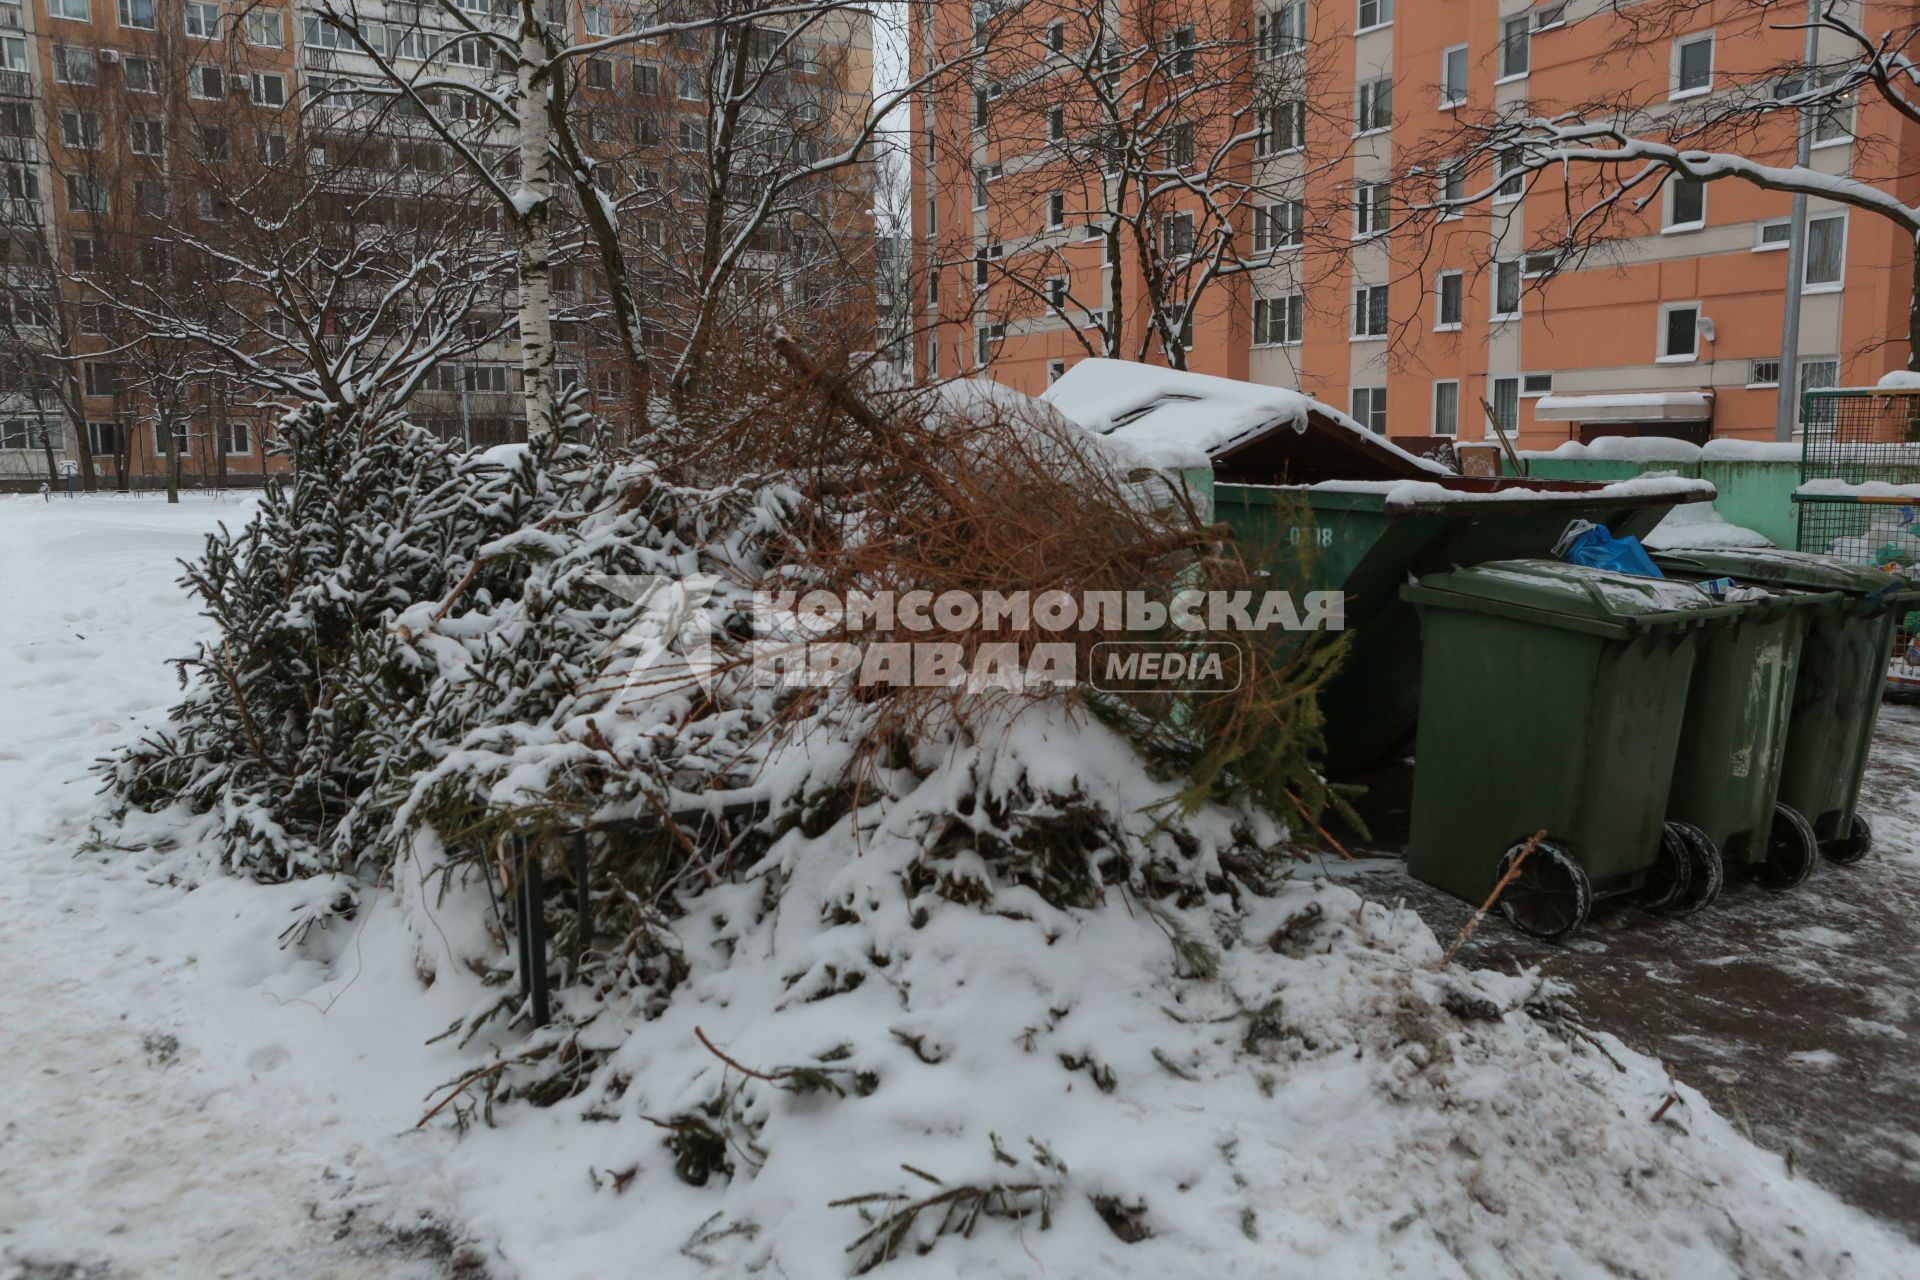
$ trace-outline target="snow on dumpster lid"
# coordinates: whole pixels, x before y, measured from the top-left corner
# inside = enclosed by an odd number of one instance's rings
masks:
[[[1350,444],[1382,459],[1377,474],[1412,473],[1449,474],[1438,464],[1403,450],[1338,411],[1297,391],[1115,359],[1091,358],[1077,363],[1040,397],[1093,433],[1148,451],[1197,449],[1216,460],[1278,430],[1304,434],[1312,427],[1348,434]]]
[[[1190,446],[1142,447],[1135,441],[1108,436],[1091,439],[1080,423],[1054,405],[983,377],[941,383],[932,390],[930,402],[934,421],[945,420],[961,426],[1001,422],[1011,424],[1035,441],[1050,441],[1059,444],[1059,458],[1097,456],[1120,468],[1143,467],[1158,469],[1205,468],[1210,465],[1204,451]]]
[[[1491,502],[1580,505],[1595,503],[1650,504],[1668,500],[1678,503],[1711,501],[1718,493],[1710,481],[1667,475],[1654,475],[1580,487],[1508,477],[1489,485],[1470,485],[1457,478],[1444,484],[1414,480],[1380,481],[1328,481],[1302,487],[1318,493],[1377,493],[1384,496],[1384,508],[1390,512],[1439,509]]]
[[[1661,392],[1657,393],[1637,393],[1546,396],[1535,402],[1535,420],[1594,422],[1704,421],[1711,415],[1712,396],[1698,392]]]

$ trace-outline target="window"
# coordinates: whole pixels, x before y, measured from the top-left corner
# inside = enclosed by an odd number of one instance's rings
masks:
[[[1494,203],[1501,203],[1521,199],[1524,193],[1525,177],[1524,159],[1518,149],[1506,148],[1496,154],[1496,176],[1499,180],[1494,195]]]
[[[1456,270],[1440,272],[1436,280],[1437,313],[1436,328],[1443,330],[1456,330],[1461,327],[1463,314],[1463,273]]]
[[[100,117],[95,112],[71,111],[61,111],[59,115],[61,142],[65,148],[79,150],[99,150],[102,142]]]
[[[1519,260],[1496,260],[1493,264],[1493,282],[1494,288],[1493,317],[1496,322],[1519,317],[1521,310],[1522,281],[1521,266]]]
[[[98,265],[95,237],[82,235],[72,237],[69,248],[73,266],[76,271],[93,271]]]
[[[1453,107],[1465,102],[1468,95],[1468,45],[1459,45],[1444,49],[1440,91],[1440,104],[1442,108]]]
[[[249,45],[265,48],[281,48],[284,43],[284,27],[282,15],[279,11],[269,8],[254,8],[245,12],[244,21],[245,40]]]
[[[130,146],[134,154],[150,156],[161,156],[164,152],[164,132],[160,121],[136,118],[130,122]]]
[[[1661,362],[1687,362],[1696,360],[1700,311],[1698,303],[1662,305],[1659,314],[1659,353],[1656,359]]]
[[[1064,51],[1065,43],[1065,25],[1063,21],[1056,20],[1048,24],[1045,33],[1045,47],[1049,53],[1060,53]]]
[[[1303,204],[1298,199],[1267,206],[1256,206],[1253,211],[1252,239],[1254,253],[1264,253],[1283,248],[1296,247],[1302,243]]]
[[[471,393],[487,393],[494,394],[505,393],[510,390],[510,378],[508,365],[502,364],[478,364],[467,366],[464,371],[465,389]]]
[[[111,458],[118,455],[123,438],[116,422],[87,422],[88,440],[91,454],[97,458]]]
[[[1164,141],[1162,158],[1163,166],[1173,169],[1189,169],[1193,167],[1195,155],[1195,132],[1192,122],[1180,121],[1169,125]]]
[[[1530,68],[1531,15],[1522,14],[1505,20],[1500,28],[1502,33],[1499,62],[1499,79],[1504,81],[1526,76]]]
[[[1191,74],[1194,69],[1194,52],[1195,36],[1193,27],[1185,26],[1174,29],[1165,36],[1167,74],[1171,76],[1183,76]]]
[[[599,90],[612,90],[614,81],[613,64],[610,60],[602,58],[585,58],[583,62],[583,78],[588,88]]]
[[[165,217],[168,211],[168,206],[165,183],[160,181],[143,179],[135,181],[134,190],[136,207],[141,214],[153,217]]]
[[[1304,49],[1304,0],[1295,0],[1258,14],[1256,20],[1256,52],[1259,59],[1268,60]]]
[[[156,28],[154,0],[118,0],[118,15],[119,25],[124,28],[150,30]]]
[[[981,288],[986,286],[990,278],[990,270],[989,261],[984,249],[976,249],[973,260],[973,266],[974,284],[976,288]]]
[[[975,326],[975,368],[983,368],[988,364],[994,347],[1004,340],[1005,326],[1003,322]]]
[[[1463,217],[1466,197],[1465,186],[1465,164],[1455,161],[1442,166],[1439,175],[1437,197],[1445,207],[1439,215],[1442,220],[1451,220]]]
[[[1064,226],[1065,219],[1064,210],[1064,194],[1057,192],[1049,194],[1047,198],[1047,229],[1058,229]]]
[[[1259,129],[1256,138],[1256,153],[1265,156],[1275,155],[1304,148],[1305,100],[1292,100],[1261,108],[1258,114]]]
[[[1388,231],[1391,219],[1391,195],[1390,184],[1386,182],[1361,183],[1356,187],[1355,208],[1355,237],[1383,234]]]
[[[1791,232],[1791,224],[1787,219],[1759,224],[1756,229],[1754,251],[1767,251],[1789,248]]]
[[[1372,338],[1383,337],[1387,334],[1389,321],[1388,312],[1389,287],[1385,285],[1363,285],[1355,288],[1354,297],[1353,335],[1357,338]]]
[[[1047,381],[1049,385],[1053,384],[1063,377],[1066,371],[1066,363],[1064,359],[1052,359],[1047,362]]]
[[[1304,295],[1298,292],[1276,297],[1256,298],[1254,304],[1254,328],[1253,343],[1257,346],[1274,346],[1297,345],[1302,341]]]
[[[49,17],[84,22],[91,22],[90,0],[47,0],[47,9]]]
[[[698,68],[682,67],[676,73],[676,96],[682,100],[691,101],[699,101],[704,99],[705,93],[702,77]]]
[[[99,361],[83,361],[83,380],[84,394],[88,396],[112,396],[118,392],[117,368],[112,363]]]
[[[1799,390],[1803,392],[1831,388],[1838,385],[1838,360],[1831,358],[1801,359],[1799,366]]]
[[[1698,230],[1704,226],[1706,194],[1704,182],[1674,175],[1666,182],[1666,220],[1663,230],[1668,232]]]
[[[1162,219],[1162,255],[1171,261],[1191,257],[1194,246],[1194,224],[1192,212],[1180,212],[1167,215]]]
[[[75,212],[105,213],[107,209],[107,194],[105,184],[96,176],[77,174],[65,174],[64,181],[69,209]]]
[[[185,31],[188,36],[211,40],[219,37],[219,9],[217,4],[205,3],[200,0],[185,0],[183,8]],[[308,19],[309,29],[314,25],[314,19]]]
[[[24,72],[28,69],[26,40],[22,37],[0,37],[0,70],[16,72]]]
[[[1524,255],[1522,262],[1522,275],[1526,278],[1540,278],[1552,276],[1559,271],[1561,264],[1561,257],[1559,252],[1555,250],[1532,251]]]
[[[1392,123],[1392,81],[1390,77],[1382,77],[1361,83],[1358,87],[1358,95],[1356,115],[1356,133],[1363,134],[1388,129]]]
[[[124,57],[122,63],[123,73],[128,90],[134,92],[154,93],[158,91],[158,78],[156,64],[152,59],[143,57]]]
[[[1387,412],[1386,387],[1356,387],[1351,392],[1352,416],[1363,427],[1377,434],[1385,435],[1387,430]]]
[[[587,34],[594,37],[607,37],[613,35],[613,24],[612,11],[604,5],[586,5],[583,12],[584,27]]]
[[[972,192],[972,208],[977,211],[987,208],[989,200],[987,171],[983,169],[974,170]]]
[[[1536,31],[1551,29],[1563,25],[1566,5],[1565,0],[1557,0],[1557,2],[1537,6],[1534,12],[1534,26]]]
[[[217,67],[197,65],[190,69],[189,80],[190,91],[193,97],[204,100],[214,100],[224,97],[224,78],[222,70]]]
[[[197,125],[193,129],[194,151],[201,159],[211,161],[226,161],[229,157],[229,136],[226,127]]]
[[[1855,93],[1826,95],[1812,108],[1814,119],[1813,142],[1815,146],[1842,144],[1852,141]],[[1797,97],[1808,90],[1805,76],[1791,76],[1776,82],[1773,91],[1773,99],[1782,101]],[[1832,84],[1846,71],[1835,70],[1816,74],[1812,82],[1816,90]]]
[[[11,417],[0,421],[0,449],[64,449],[64,432],[59,423],[43,418]]]
[[[53,49],[53,74],[56,82],[74,85],[89,86],[96,84],[96,57],[90,49],[67,46],[55,45]]]
[[[1364,31],[1386,25],[1391,22],[1393,14],[1392,0],[1358,0],[1357,30]]]
[[[1843,214],[1810,218],[1807,224],[1807,238],[1803,287],[1806,292],[1832,291],[1841,287],[1843,276],[1844,242],[1846,220]]]
[[[252,76],[252,96],[256,105],[277,108],[286,104],[285,77],[279,74],[254,72]]]
[[[224,452],[230,456],[243,456],[252,453],[250,425],[245,420],[229,419],[224,423],[223,442]]]
[[[987,126],[989,113],[989,97],[985,89],[975,89],[974,94],[973,126],[976,130],[983,129]]]
[[[1067,297],[1067,281],[1065,277],[1049,277],[1045,284],[1045,295],[1048,306],[1053,309],[1060,310],[1065,308]]]
[[[1432,434],[1439,436],[1454,436],[1458,434],[1459,398],[1459,382],[1450,380],[1434,382]]]
[[[1779,359],[1755,359],[1749,361],[1748,373],[1746,385],[1750,387],[1777,387],[1779,383],[1780,363]]]
[[[1522,375],[1520,392],[1521,396],[1528,398],[1537,398],[1551,395],[1553,390],[1553,373],[1526,373]]]
[[[1517,432],[1519,424],[1518,417],[1519,379],[1509,376],[1492,378],[1493,394],[1493,420],[1500,432],[1512,437]],[[1489,438],[1497,434],[1490,425],[1488,432]]]
[[[1064,107],[1055,106],[1048,110],[1046,120],[1047,138],[1049,142],[1058,142],[1064,140],[1065,136]]]
[[[0,194],[11,200],[38,201],[40,192],[36,166],[25,164],[7,164],[0,167]]]
[[[1714,47],[1714,38],[1711,31],[1676,39],[1673,46],[1671,98],[1685,97],[1710,92],[1712,82]]]

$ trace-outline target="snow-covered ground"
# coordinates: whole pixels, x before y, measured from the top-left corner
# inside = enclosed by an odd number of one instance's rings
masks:
[[[989,1218],[975,1236],[885,1265],[883,1275],[1122,1275],[1897,1277],[1920,1274],[1920,1251],[1748,1144],[1693,1091],[1611,1038],[1551,1040],[1514,1009],[1539,983],[1529,975],[1467,979],[1437,967],[1438,947],[1414,915],[1308,885],[1255,912],[1248,943],[1224,954],[1213,985],[1181,979],[1156,922],[1115,909],[1069,917],[1033,902],[1024,916],[948,913],[929,926],[900,970],[902,1016],[881,982],[826,999],[751,1005],[788,970],[743,933],[735,962],[695,974],[707,1004],[677,1007],[617,1049],[625,1095],[587,1094],[541,1113],[515,1105],[497,1129],[415,1128],[439,1087],[474,1065],[477,1051],[424,1041],[472,1007],[473,985],[456,972],[423,986],[416,940],[391,896],[368,891],[353,923],[284,947],[277,935],[326,882],[264,887],[216,876],[190,888],[151,883],[163,854],[75,854],[94,799],[86,764],[163,710],[175,688],[164,658],[182,652],[200,630],[172,566],[215,521],[244,519],[243,502],[102,497],[72,501],[0,500],[0,951],[0,1020],[10,1048],[0,1069],[0,1277],[612,1277],[722,1274],[845,1275],[858,1217],[825,1201],[850,1191],[929,1190],[922,1174],[1069,1183],[1026,1145],[1041,1136],[1073,1174],[1051,1230]],[[647,1110],[668,1116],[732,1074],[695,1040],[708,1034],[750,1066],[769,1068],[847,1039],[887,1080],[852,1109],[763,1087],[746,1106],[766,1121],[762,1176],[694,1189],[676,1177]],[[784,916],[798,932],[801,970],[834,956],[815,909],[868,868],[803,865]],[[1137,1195],[1150,1238],[1128,1245],[1088,1205],[1103,1190],[1123,1225]],[[689,949],[722,941],[719,914],[689,925]],[[982,1132],[993,1123],[1017,1163],[1002,1175]],[[954,1168],[959,1133],[979,1168]]]

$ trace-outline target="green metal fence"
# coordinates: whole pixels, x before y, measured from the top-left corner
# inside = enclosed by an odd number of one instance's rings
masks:
[[[1811,390],[1803,396],[1802,490],[1793,495],[1799,510],[1799,548],[1894,571],[1920,572],[1920,496],[1889,490],[1883,486],[1920,486],[1920,392],[1854,388]],[[1889,671],[1890,685],[1920,694],[1920,610],[1900,619]]]

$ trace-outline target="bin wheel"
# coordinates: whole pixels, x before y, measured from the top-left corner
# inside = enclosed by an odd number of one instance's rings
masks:
[[[1538,841],[1502,894],[1498,906],[1504,917],[1520,931],[1544,940],[1554,941],[1567,937],[1583,926],[1591,910],[1592,896],[1589,880],[1578,862],[1561,846],[1544,838]],[[1510,847],[1499,865],[1502,879],[1527,847],[1525,841]]]
[[[1659,908],[1663,914],[1679,917],[1689,916],[1711,905],[1718,898],[1724,883],[1724,865],[1720,849],[1701,828],[1686,822],[1668,822],[1665,829],[1674,833],[1685,845],[1689,881],[1685,888],[1663,907]]]
[[[1846,865],[1860,861],[1871,851],[1873,843],[1873,833],[1871,824],[1864,814],[1855,813],[1849,831],[1846,835],[1829,842],[1822,848],[1827,859],[1837,864]]]
[[[1663,828],[1662,836],[1654,865],[1650,868],[1640,894],[1640,905],[1649,911],[1664,912],[1687,894],[1691,886],[1693,858],[1689,840],[1677,822],[1667,822]]]
[[[1765,860],[1748,864],[1747,872],[1750,878],[1768,890],[1781,891],[1801,885],[1811,874],[1818,856],[1818,846],[1812,826],[1798,811],[1784,804],[1776,804]]]

